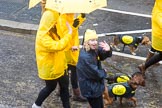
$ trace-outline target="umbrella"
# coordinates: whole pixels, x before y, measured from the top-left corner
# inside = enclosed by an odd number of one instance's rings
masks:
[[[54,10],[59,12],[60,13],[89,13],[93,11],[102,7],[108,6],[107,5],[107,0],[47,0],[46,4],[46,8]]]
[[[39,3],[40,2],[42,1],[40,0],[30,0],[29,3],[29,9],[33,7]]]

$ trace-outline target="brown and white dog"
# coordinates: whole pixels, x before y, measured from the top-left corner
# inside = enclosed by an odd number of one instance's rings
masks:
[[[124,80],[127,81],[127,82],[114,83],[109,85],[106,88],[105,86],[105,90],[103,94],[104,106],[106,107],[107,105],[111,105],[113,102],[115,98],[119,97],[120,99],[120,104],[122,104],[122,99],[125,98],[133,102],[135,107],[137,104],[137,100],[134,96],[135,94],[135,90],[136,90],[138,86],[145,86],[145,81],[143,76],[141,72],[135,72],[130,79],[128,79],[128,82],[127,79]],[[123,79],[122,81],[124,81]]]
[[[116,51],[120,51],[120,49],[118,47],[119,44],[122,43],[124,45],[122,51],[124,51],[125,46],[128,45],[131,53],[132,55],[136,55],[135,51],[136,53],[137,49],[137,46],[138,48],[139,44],[144,45],[151,45],[151,42],[148,36],[137,36],[123,35],[115,35],[113,38],[113,43],[111,43],[111,47],[114,48],[115,48]]]

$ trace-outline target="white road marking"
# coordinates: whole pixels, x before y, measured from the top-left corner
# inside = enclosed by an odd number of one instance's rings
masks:
[[[141,60],[145,61],[147,59],[145,57],[137,56],[132,55],[118,52],[113,51],[113,55],[115,55],[125,57],[134,59]]]
[[[140,30],[128,31],[118,32],[106,33],[98,34],[97,33],[98,37],[102,37],[112,35],[113,35],[117,34],[115,35],[120,34],[129,34],[140,33],[151,32],[153,30],[151,29],[146,29],[144,30]],[[84,36],[79,36],[79,39],[82,39],[83,37]]]
[[[118,52],[113,51],[113,55],[125,57],[133,59],[145,61],[147,59],[145,57],[137,56],[132,55]],[[158,63],[162,64],[162,61],[161,61]]]
[[[118,56],[129,58],[139,60],[145,61],[146,59],[146,57],[136,56],[124,53],[113,51],[112,54]],[[79,48],[82,48],[82,45],[80,45]],[[161,64],[162,64],[162,61],[158,62]]]
[[[144,17],[149,18],[153,17],[150,15],[137,13],[132,12],[122,11],[113,9],[103,8],[98,9],[101,10],[112,12],[126,14],[131,15]]]

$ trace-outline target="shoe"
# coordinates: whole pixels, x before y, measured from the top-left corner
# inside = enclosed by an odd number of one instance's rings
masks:
[[[41,106],[39,106],[34,103],[32,106],[32,108],[41,108]]]
[[[73,101],[83,102],[87,102],[87,99],[81,96],[73,96]]]
[[[145,75],[145,70],[146,72],[145,65],[143,63],[139,65],[138,68],[143,75],[144,77]]]
[[[74,89],[73,90],[73,101],[86,102],[87,102],[87,99],[82,96],[80,92],[80,89],[78,88]]]

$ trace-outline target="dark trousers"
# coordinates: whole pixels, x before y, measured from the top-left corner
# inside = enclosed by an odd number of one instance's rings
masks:
[[[71,79],[70,77],[71,81],[71,84],[73,89],[77,89],[78,87],[78,82],[76,70],[76,66],[70,65],[68,65],[68,70],[71,70]]]
[[[103,98],[102,95],[96,98],[87,98],[88,101],[91,107],[92,108],[104,108],[103,102]]]
[[[46,85],[40,92],[37,99],[36,100],[35,104],[39,106],[41,106],[43,102],[52,92],[56,88],[57,84],[58,83],[60,87],[60,95],[62,103],[64,108],[70,108],[69,95],[69,88],[68,90],[69,82],[69,77],[67,72],[65,72],[65,74],[59,78],[54,80],[45,80]]]
[[[156,54],[148,60],[145,64],[145,69],[146,69],[152,65],[156,64],[157,63],[162,60],[162,52],[158,52],[158,54]]]

